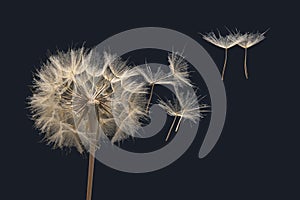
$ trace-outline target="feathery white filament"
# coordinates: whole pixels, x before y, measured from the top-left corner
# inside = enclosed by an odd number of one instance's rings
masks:
[[[205,104],[199,104],[199,99],[200,98],[196,97],[195,93],[189,91],[183,92],[179,91],[179,89],[175,87],[176,98],[173,99],[173,102],[169,100],[165,101],[164,101],[160,99],[159,102],[159,106],[165,110],[169,115],[174,117],[174,120],[171,126],[167,135],[166,140],[167,141],[169,137],[176,120],[179,116],[179,120],[176,127],[175,132],[177,132],[182,121],[183,120],[189,120],[194,123],[196,123],[198,119],[200,119],[204,117],[203,113],[207,112],[209,111],[205,109],[209,107],[209,106]]]
[[[245,33],[243,36],[242,34],[243,40],[238,43],[238,45],[244,48],[249,48],[265,39],[265,36],[264,35],[267,32],[262,33]]]
[[[89,148],[98,146],[99,139],[105,135],[113,137],[112,141],[119,141],[135,134],[140,125],[139,118],[144,116],[145,97],[144,99],[145,89],[144,84],[138,84],[130,80],[131,77],[137,74],[136,70],[130,68],[118,57],[105,52],[103,56],[99,56],[96,52],[91,51],[87,51],[82,48],[78,50],[71,50],[65,53],[61,52],[56,55],[51,56],[48,61],[37,74],[33,84],[34,94],[29,100],[30,107],[35,121],[35,125],[45,134],[45,138],[49,143],[53,143],[55,148],[72,147],[76,147],[81,154],[84,150],[84,147]],[[119,107],[121,110],[116,111]]]
[[[222,36],[219,32],[218,37],[214,32],[210,32],[208,33],[203,35],[203,39],[221,48],[228,49],[234,46],[239,43],[243,39],[239,35],[231,33],[225,36]]]

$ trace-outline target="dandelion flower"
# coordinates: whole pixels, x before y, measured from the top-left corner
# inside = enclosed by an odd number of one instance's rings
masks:
[[[112,143],[121,141],[129,137],[134,137],[142,125],[142,119],[147,115],[153,92],[154,85],[161,84],[161,85],[168,84],[174,86],[177,98],[172,102],[159,101],[159,105],[166,110],[169,115],[174,116],[174,120],[167,136],[167,141],[175,123],[176,119],[179,118],[175,131],[176,133],[179,128],[181,121],[187,119],[193,122],[202,117],[202,109],[207,107],[204,105],[199,105],[197,96],[190,92],[179,92],[178,88],[184,85],[193,87],[189,78],[188,65],[182,56],[174,52],[168,56],[169,66],[169,72],[164,72],[160,67],[154,72],[147,64],[145,68],[128,66],[121,58],[116,55],[105,52],[101,55],[95,51],[81,48],[76,50],[72,49],[66,52],[60,52],[56,55],[51,56],[48,60],[36,74],[33,83],[33,94],[29,99],[29,104],[36,127],[41,130],[49,144],[52,143],[54,148],[75,147],[81,153],[89,149],[89,161],[87,191],[86,195],[87,200],[91,200],[92,194],[92,187],[94,168],[94,155],[99,146],[101,138],[108,136]],[[150,99],[145,98],[148,93],[147,87],[151,85]]]
[[[131,78],[138,73],[135,69],[130,69],[118,56],[104,52],[103,57],[92,50],[89,51],[81,48],[77,50],[70,50],[66,53],[60,52],[56,55],[51,56],[48,60],[36,74],[33,83],[33,95],[29,99],[29,104],[36,127],[41,130],[49,144],[52,143],[54,148],[75,147],[82,154],[87,148],[90,154],[89,159],[89,165],[87,191],[87,199],[91,200],[93,175],[94,167],[94,154],[99,145],[99,140],[104,136],[112,136],[112,142],[119,141],[135,134],[140,126],[140,118],[144,116],[144,111],[146,103],[145,92],[145,87],[143,82],[133,82]]]

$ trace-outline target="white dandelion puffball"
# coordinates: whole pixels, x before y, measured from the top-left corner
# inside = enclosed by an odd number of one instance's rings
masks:
[[[144,84],[132,82],[129,79],[137,74],[135,70],[129,68],[118,56],[104,52],[103,57],[90,50],[81,49],[71,50],[67,52],[60,52],[56,55],[51,56],[48,60],[36,74],[33,83],[33,94],[29,99],[29,104],[36,127],[43,133],[47,142],[53,144],[53,148],[76,147],[80,153],[93,147],[98,147],[99,141],[103,136],[112,136],[112,142],[121,140],[134,135],[140,125],[139,118],[144,116],[144,109],[146,104]]]

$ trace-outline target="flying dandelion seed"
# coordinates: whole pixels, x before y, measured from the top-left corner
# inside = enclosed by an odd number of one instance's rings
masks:
[[[241,47],[245,49],[244,58],[244,71],[246,79],[248,79],[247,59],[247,49],[251,47],[265,39],[265,36],[264,36],[267,31],[266,31],[262,33],[244,33],[246,34],[242,35],[243,39],[237,44]]]
[[[146,113],[148,113],[150,104],[152,98],[153,92],[155,85],[174,85],[175,83],[173,76],[173,74],[164,72],[159,66],[156,71],[154,73],[150,66],[146,64],[146,66],[144,67],[137,67],[137,71],[142,75],[145,81],[150,87],[150,95],[147,104],[146,109]]]
[[[146,108],[146,113],[150,112],[149,111],[149,108],[152,98],[155,85],[170,85],[174,87],[178,85],[180,86],[187,85],[191,87],[193,86],[189,78],[189,73],[187,69],[188,68],[188,64],[184,61],[184,57],[180,54],[176,52],[172,52],[174,53],[169,54],[168,59],[170,72],[165,72],[160,68],[162,67],[158,67],[156,71],[154,72],[149,65],[146,64],[146,67],[137,67],[137,70],[139,73],[144,79],[146,83],[150,86],[150,90],[149,97]]]
[[[191,122],[195,123],[200,119],[204,117],[204,113],[210,111],[206,110],[209,106],[205,104],[199,104],[200,99],[192,92],[188,91],[184,92],[179,92],[179,90],[175,89],[176,96],[177,97],[173,99],[173,101],[170,100],[164,101],[160,99],[159,102],[159,106],[165,110],[168,114],[169,115],[174,117],[173,121],[170,128],[165,140],[167,141],[169,138],[174,126],[177,119],[178,118],[179,118],[175,130],[175,132],[177,132],[182,121],[186,119],[191,121]]]
[[[227,59],[228,49],[234,46],[243,40],[243,36],[242,38],[241,35],[231,33],[225,36],[221,36],[220,31],[218,35],[218,36],[213,32],[209,32],[209,33],[202,35],[204,40],[205,40],[221,48],[225,49],[225,53],[224,62],[221,79],[224,80],[224,77],[227,63]]]
[[[188,64],[182,54],[180,54],[177,52],[172,52],[168,57],[169,66],[171,73],[173,76],[173,78],[175,85],[182,86],[186,86],[193,87],[193,86],[190,79],[189,80]]]

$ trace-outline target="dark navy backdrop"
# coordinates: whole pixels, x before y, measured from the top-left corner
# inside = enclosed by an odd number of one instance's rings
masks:
[[[240,2],[236,4],[213,2],[209,5],[201,2],[194,4],[184,2],[156,3],[151,1],[134,3],[124,2],[120,3],[100,1],[92,5],[83,1],[79,4],[55,2],[32,4],[27,2],[11,4],[2,6],[1,17],[1,102],[1,156],[1,199],[30,199],[57,200],[64,199],[81,200],[85,198],[88,159],[75,151],[69,152],[54,150],[40,142],[42,138],[33,127],[33,123],[28,117],[26,106],[26,97],[30,95],[29,86],[32,80],[32,73],[47,57],[58,49],[65,50],[71,47],[81,46],[85,42],[85,47],[93,47],[110,36],[125,30],[147,26],[156,26],[170,28],[188,35],[198,41],[207,50],[221,70],[224,51],[202,40],[198,32],[207,32],[219,28],[221,32],[226,32],[226,28],[238,28],[242,31],[264,31],[270,27],[266,40],[248,51],[249,80],[245,80],[243,72],[243,49],[235,47],[229,51],[225,83],[228,99],[228,110],[226,122],[221,138],[211,153],[203,160],[198,159],[198,151],[204,135],[199,134],[191,147],[181,158],[171,165],[161,170],[145,174],[132,174],[115,171],[96,161],[94,184],[93,199],[254,199],[296,199],[299,176],[299,160],[298,129],[294,129],[296,109],[293,104],[296,98],[298,82],[296,70],[299,66],[296,44],[299,30],[295,21],[297,13],[292,5],[285,5],[249,2]],[[209,122],[208,118],[203,121],[203,126]]]

